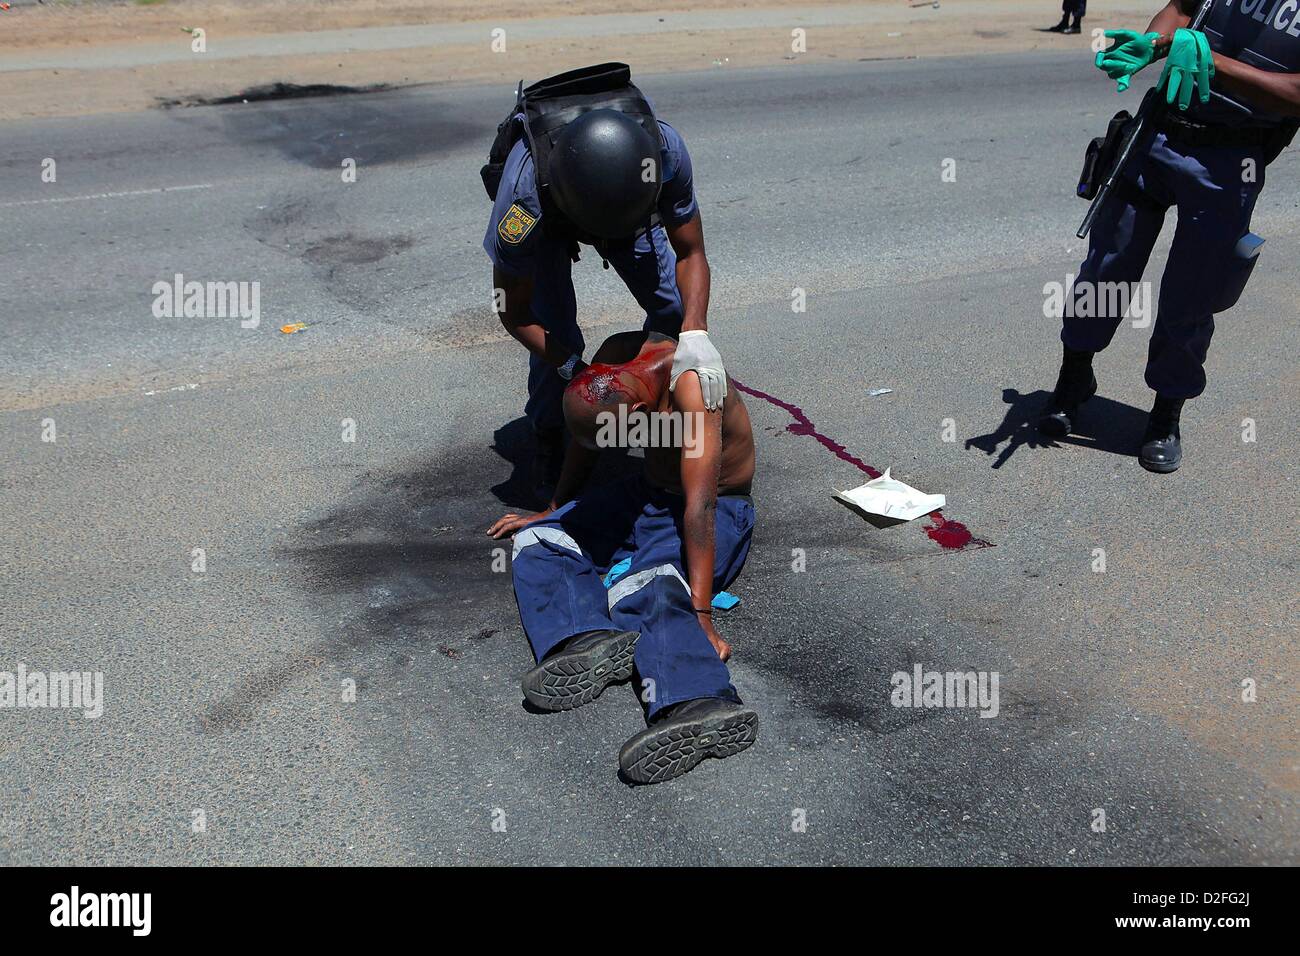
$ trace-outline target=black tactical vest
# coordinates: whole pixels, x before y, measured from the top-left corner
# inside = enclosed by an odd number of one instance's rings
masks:
[[[544,228],[553,235],[600,246],[604,241],[583,235],[555,206],[550,197],[549,155],[562,129],[583,113],[598,109],[614,109],[635,119],[662,148],[663,140],[654,112],[646,98],[630,80],[630,68],[627,64],[612,62],[577,69],[541,80],[525,88],[520,82],[516,103],[498,129],[487,162],[479,171],[489,197],[495,200],[509,151],[520,138],[526,138],[533,161],[539,198],[542,206]]]
[[[1300,72],[1300,0],[1217,0],[1202,28],[1214,51],[1262,70],[1273,72]],[[1252,105],[1243,98],[1217,90],[1212,82],[1215,95],[1207,104],[1196,104],[1194,118],[1199,121],[1219,125],[1282,126],[1295,125],[1295,120]]]

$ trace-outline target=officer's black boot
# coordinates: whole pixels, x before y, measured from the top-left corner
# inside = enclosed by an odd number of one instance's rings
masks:
[[[1094,352],[1078,351],[1065,347],[1062,365],[1054,391],[1038,424],[1039,431],[1050,437],[1065,437],[1073,430],[1079,407],[1085,401],[1097,392],[1097,382],[1091,365]]]
[[[1081,33],[1081,17],[1077,17],[1073,20],[1072,24],[1061,31],[1065,34],[1072,35]]]
[[[1177,470],[1181,463],[1182,453],[1180,437],[1180,415],[1184,400],[1167,398],[1157,395],[1148,423],[1139,458],[1140,464],[1147,470],[1160,473],[1169,473]]]
[[[543,506],[549,503],[559,478],[565,451],[565,436],[563,427],[539,428],[534,429],[535,449],[531,479],[534,493]]]
[[[1064,13],[1061,20],[1057,25],[1047,28],[1047,32],[1052,32],[1063,33],[1067,31],[1069,22],[1069,17]]]

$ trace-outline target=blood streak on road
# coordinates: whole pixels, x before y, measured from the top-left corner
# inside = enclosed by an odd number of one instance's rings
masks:
[[[729,378],[729,382],[740,391],[780,408],[790,414],[796,420],[787,426],[787,430],[793,434],[810,436],[838,458],[852,465],[873,479],[880,477],[882,473],[848,451],[844,446],[820,432],[802,409],[795,405],[743,384],[734,378]],[[974,537],[963,523],[944,517],[941,511],[937,510],[927,515],[930,524],[923,527],[929,537],[946,550],[974,549],[994,546],[990,541]]]

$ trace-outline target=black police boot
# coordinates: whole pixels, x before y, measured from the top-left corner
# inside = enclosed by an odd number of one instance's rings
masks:
[[[550,503],[563,463],[566,442],[563,427],[539,428],[534,429],[535,447],[532,475],[533,492],[543,505]]]
[[[1076,18],[1071,25],[1060,31],[1064,34],[1071,35],[1081,34],[1081,18]]]
[[[1039,431],[1050,437],[1065,437],[1073,430],[1079,406],[1097,392],[1097,383],[1091,364],[1094,353],[1074,350],[1065,347],[1062,364],[1053,393],[1038,424]]]
[[[650,726],[627,741],[620,750],[619,763],[623,775],[632,782],[642,784],[660,783],[685,774],[707,757],[725,758],[748,748],[757,739],[758,721],[757,713],[736,700],[717,698],[698,698],[670,706],[655,717]]]
[[[571,710],[596,699],[609,684],[628,679],[632,674],[635,645],[640,635],[634,631],[596,630],[572,636],[521,679],[521,688],[526,699],[537,708],[553,711]]]
[[[1165,398],[1157,395],[1148,423],[1140,453],[1139,460],[1143,468],[1158,473],[1169,473],[1177,470],[1181,463],[1182,455],[1180,432],[1180,413],[1185,400]]]
[[[1067,31],[1069,22],[1069,18],[1068,15],[1063,15],[1061,21],[1055,26],[1047,28],[1047,32],[1052,32],[1063,33]]]

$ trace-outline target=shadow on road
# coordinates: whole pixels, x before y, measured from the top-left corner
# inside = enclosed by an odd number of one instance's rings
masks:
[[[511,473],[505,480],[494,485],[489,490],[505,506],[537,510],[544,508],[548,502],[539,500],[532,482],[532,463],[536,445],[529,422],[521,416],[494,431],[492,450],[511,465]],[[605,449],[590,480],[592,486],[603,484],[640,471],[643,463],[638,459],[614,449]]]
[[[504,505],[528,511],[536,509],[530,479],[534,444],[530,425],[522,416],[495,430],[491,449],[512,467],[505,480],[492,484],[502,471],[493,457],[474,444],[436,450],[364,474],[350,492],[319,517],[303,525],[276,556],[323,610],[323,637],[305,642],[299,651],[250,674],[199,716],[200,727],[207,732],[238,730],[253,722],[272,700],[299,679],[330,666],[346,665],[351,675],[405,670],[434,653],[451,661],[499,655],[517,665],[520,651],[489,651],[482,645],[522,633],[511,595],[507,542],[486,539],[485,529],[501,512],[481,491],[486,488]],[[592,481],[607,482],[641,465],[627,456],[606,454]]]
[[[492,450],[511,465],[511,472],[506,479],[492,486],[490,490],[501,503],[510,507],[534,509],[540,506],[536,499],[531,480],[531,465],[536,446],[528,420],[522,416],[494,430]]]
[[[1013,388],[1005,388],[1001,398],[1008,406],[1003,420],[995,431],[966,440],[965,447],[979,449],[989,456],[997,455],[992,467],[1000,469],[1019,448],[1056,448],[1063,444],[1071,444],[1095,450],[1132,457],[1137,456],[1148,413],[1130,405],[1097,395],[1081,406],[1074,433],[1064,439],[1053,439],[1038,433],[1036,423],[1052,393],[1042,389],[1023,395]],[[1004,442],[1008,444],[999,452],[998,447]]]

